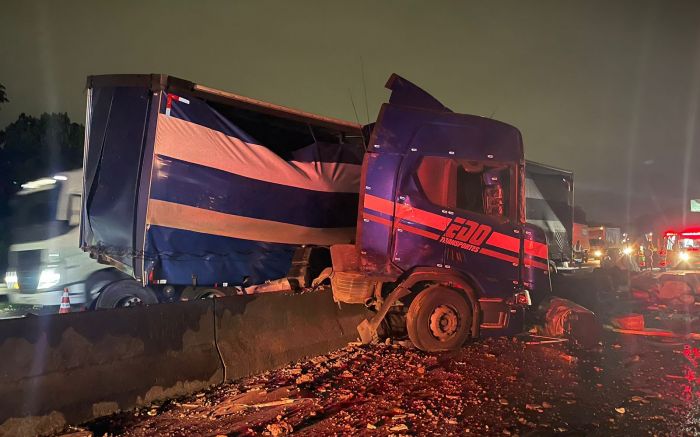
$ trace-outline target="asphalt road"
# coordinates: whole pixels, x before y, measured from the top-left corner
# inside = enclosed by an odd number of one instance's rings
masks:
[[[79,428],[84,434],[146,436],[298,434],[311,436],[328,435],[455,435],[536,436],[567,435],[571,436],[700,435],[700,379],[689,381],[692,372],[700,372],[700,349],[697,362],[686,357],[685,350],[700,345],[686,340],[626,335],[605,331],[602,341],[592,350],[577,349],[568,343],[527,344],[531,337],[494,339],[471,343],[455,353],[431,354],[396,345],[348,346],[342,350],[262,374],[225,384],[195,395],[99,419]],[[661,323],[666,317],[698,320],[696,315],[665,308],[645,309],[646,305],[626,299],[624,293],[617,293],[606,307],[615,312],[630,310],[645,312],[648,319]]]
[[[314,436],[321,435],[356,434],[519,435],[537,436],[560,435],[693,435],[700,432],[696,416],[698,409],[697,395],[687,400],[684,395],[684,373],[690,363],[683,355],[683,344],[659,345],[641,337],[607,336],[602,347],[594,351],[571,351],[560,345],[529,345],[509,339],[490,340],[469,345],[457,353],[437,355],[387,345],[351,346],[337,352],[215,388],[208,392],[95,421],[82,428],[98,435],[150,436],[295,434]]]

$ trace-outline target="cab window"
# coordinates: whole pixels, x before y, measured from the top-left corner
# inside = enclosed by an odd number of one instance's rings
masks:
[[[428,156],[423,157],[416,172],[419,185],[427,199],[432,203],[438,206],[465,210],[480,214],[508,218],[511,213],[511,177],[512,167],[498,164],[485,164],[480,162]]]

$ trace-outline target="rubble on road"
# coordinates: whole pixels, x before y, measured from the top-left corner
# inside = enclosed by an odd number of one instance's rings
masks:
[[[567,342],[529,346],[524,339],[489,339],[468,345],[460,351],[443,354],[429,354],[395,345],[350,346],[327,355],[219,386],[194,396],[104,418],[87,424],[83,429],[100,436],[108,432],[130,436],[163,435],[306,435],[310,436],[347,434],[418,435],[437,432],[446,435],[523,435],[530,433],[553,433],[574,431],[597,435],[623,435],[633,429],[656,430],[657,434],[666,434],[681,418],[679,380],[665,378],[659,370],[682,375],[681,356],[665,349],[654,350],[648,343],[630,342],[630,338],[606,338],[603,346],[593,350],[573,349]],[[643,392],[664,393],[660,398]]]

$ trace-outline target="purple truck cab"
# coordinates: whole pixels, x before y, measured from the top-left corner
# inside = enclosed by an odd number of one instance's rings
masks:
[[[358,270],[365,276],[376,280],[372,294],[367,303],[378,311],[376,316],[358,327],[364,342],[379,337],[378,329],[402,331],[418,347],[425,350],[446,350],[461,346],[470,337],[516,334],[522,330],[524,308],[531,304],[530,292],[546,293],[550,288],[546,239],[541,229],[525,224],[524,158],[521,134],[515,127],[492,119],[454,113],[408,81],[393,75],[386,86],[393,91],[389,103],[384,104],[370,137],[363,164],[356,244]]]

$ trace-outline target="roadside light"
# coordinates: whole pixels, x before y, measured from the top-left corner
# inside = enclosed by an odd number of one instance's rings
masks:
[[[37,289],[46,289],[54,286],[58,284],[60,280],[60,274],[53,269],[43,269],[40,274]]]
[[[688,261],[690,258],[689,254],[686,252],[681,252],[679,255],[680,260],[683,261]]]
[[[627,246],[623,249],[623,253],[626,255],[628,255],[632,253],[632,248],[628,246]]]
[[[5,283],[7,288],[10,289],[19,289],[18,278],[17,273],[14,271],[7,271],[5,275]]]
[[[594,252],[594,256],[597,257],[601,257],[602,255],[602,251],[600,250],[595,250]]]

